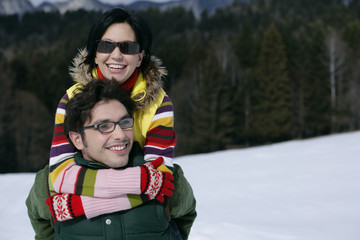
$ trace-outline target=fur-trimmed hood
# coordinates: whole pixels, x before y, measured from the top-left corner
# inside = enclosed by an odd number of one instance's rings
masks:
[[[151,56],[150,62],[146,72],[142,72],[143,78],[145,82],[144,87],[134,87],[131,94],[136,106],[136,110],[143,110],[149,106],[155,99],[159,91],[163,86],[163,77],[167,76],[167,71],[163,65],[161,60],[155,56]],[[72,62],[72,66],[69,67],[69,71],[70,75],[75,82],[85,85],[89,82],[95,78],[92,75],[89,70],[89,65],[83,63],[87,54],[86,49],[80,49],[78,54],[74,58]],[[134,86],[140,86],[139,77]]]

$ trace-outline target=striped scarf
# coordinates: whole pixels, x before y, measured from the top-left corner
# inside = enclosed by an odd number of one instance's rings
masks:
[[[137,67],[134,72],[127,81],[120,85],[118,86],[121,88],[125,89],[126,91],[130,91],[134,85],[138,77],[138,73],[139,71]],[[96,68],[96,77],[100,79],[105,79],[98,66]]]

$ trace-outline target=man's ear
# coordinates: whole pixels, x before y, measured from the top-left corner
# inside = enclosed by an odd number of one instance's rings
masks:
[[[69,132],[69,137],[71,140],[74,146],[79,150],[85,149],[84,148],[84,144],[80,133],[72,131]]]

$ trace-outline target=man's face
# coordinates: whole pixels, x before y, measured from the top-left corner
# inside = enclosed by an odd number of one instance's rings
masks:
[[[116,125],[115,130],[109,133],[101,133],[96,128],[84,129],[84,138],[81,137],[80,133],[70,132],[69,135],[76,148],[82,152],[84,159],[95,162],[99,162],[111,168],[117,168],[125,166],[128,162],[128,158],[133,144],[133,132],[132,128],[126,129],[121,129],[119,125]],[[106,122],[116,122],[129,116],[127,111],[123,104],[116,100],[111,100],[107,102],[101,101],[95,105],[91,112],[91,120],[89,119],[85,122],[84,126],[88,126]]]

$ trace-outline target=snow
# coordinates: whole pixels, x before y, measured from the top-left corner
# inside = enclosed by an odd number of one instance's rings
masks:
[[[251,148],[222,151],[206,154],[202,154],[177,157],[174,162],[181,164],[187,178],[193,187],[197,200],[197,206],[198,216],[192,229],[190,240],[216,240],[220,239],[231,240],[237,239],[254,240],[356,240],[360,239],[360,146],[360,131],[304,140],[299,140]],[[26,213],[25,200],[35,177],[35,173],[23,173],[21,174],[0,174],[0,189],[1,193],[0,204],[0,239],[15,240],[34,239],[34,234]]]

